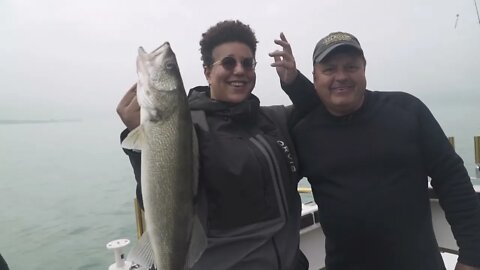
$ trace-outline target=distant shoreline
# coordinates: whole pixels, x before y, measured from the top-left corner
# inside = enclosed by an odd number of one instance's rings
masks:
[[[74,118],[72,119],[57,119],[37,120],[1,120],[0,118],[0,125],[15,124],[35,124],[54,123],[73,122],[80,122],[83,120]]]

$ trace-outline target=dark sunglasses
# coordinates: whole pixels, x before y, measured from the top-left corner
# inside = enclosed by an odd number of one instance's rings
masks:
[[[234,70],[237,65],[237,61],[234,57],[228,56],[224,58],[213,63],[212,66],[217,64],[221,64],[225,69],[230,71]],[[254,58],[245,58],[240,61],[241,66],[242,64],[243,69],[249,71],[254,70],[257,63]]]

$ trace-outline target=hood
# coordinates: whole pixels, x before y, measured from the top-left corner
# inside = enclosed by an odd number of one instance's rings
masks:
[[[208,115],[212,115],[212,114],[229,117],[235,120],[251,120],[255,119],[258,114],[260,105],[260,101],[255,95],[251,94],[249,96],[246,100],[240,103],[231,103],[214,100],[210,98],[210,88],[207,86],[198,86],[189,90],[188,99],[189,105],[191,110],[203,110]]]

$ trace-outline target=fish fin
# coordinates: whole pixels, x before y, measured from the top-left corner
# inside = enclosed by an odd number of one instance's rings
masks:
[[[153,251],[150,240],[149,241],[148,231],[145,231],[137,242],[132,248],[127,256],[127,260],[132,262],[132,263],[137,265],[142,268],[137,269],[149,269],[154,263],[154,256]]]
[[[144,136],[143,127],[140,125],[129,133],[127,137],[122,141],[122,147],[126,149],[137,150],[141,150],[144,140]]]
[[[190,242],[185,269],[190,269],[196,263],[203,253],[207,247],[208,241],[204,228],[198,216],[196,215],[194,216],[191,237]]]

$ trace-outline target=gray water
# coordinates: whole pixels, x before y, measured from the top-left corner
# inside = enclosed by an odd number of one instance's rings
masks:
[[[80,122],[4,125],[0,125],[0,135],[2,146],[0,157],[1,178],[0,195],[2,193],[0,219],[0,251],[12,270],[61,269],[95,270],[106,269],[113,261],[113,254],[105,248],[107,242],[120,238],[135,239],[135,223],[132,202],[135,184],[128,160],[119,147],[119,134],[121,126],[117,119],[103,121],[85,120]]]
[[[0,230],[0,252],[9,264],[11,270],[38,270],[42,269],[59,270],[69,269],[76,270],[106,270],[114,260],[113,253],[107,250],[105,244],[112,240],[121,238],[136,239],[133,203],[135,184],[132,171],[127,158],[120,149],[118,136],[123,127],[114,115],[103,120],[89,120],[49,123],[0,124],[1,149],[0,153],[1,193]],[[475,118],[479,116],[478,101],[472,101],[471,105],[430,106],[448,136],[455,136],[457,152],[462,156],[470,174],[474,176],[473,145],[473,136],[480,135],[480,121]],[[307,195],[303,199],[308,202],[312,197]],[[303,187],[309,184],[302,180]]]

